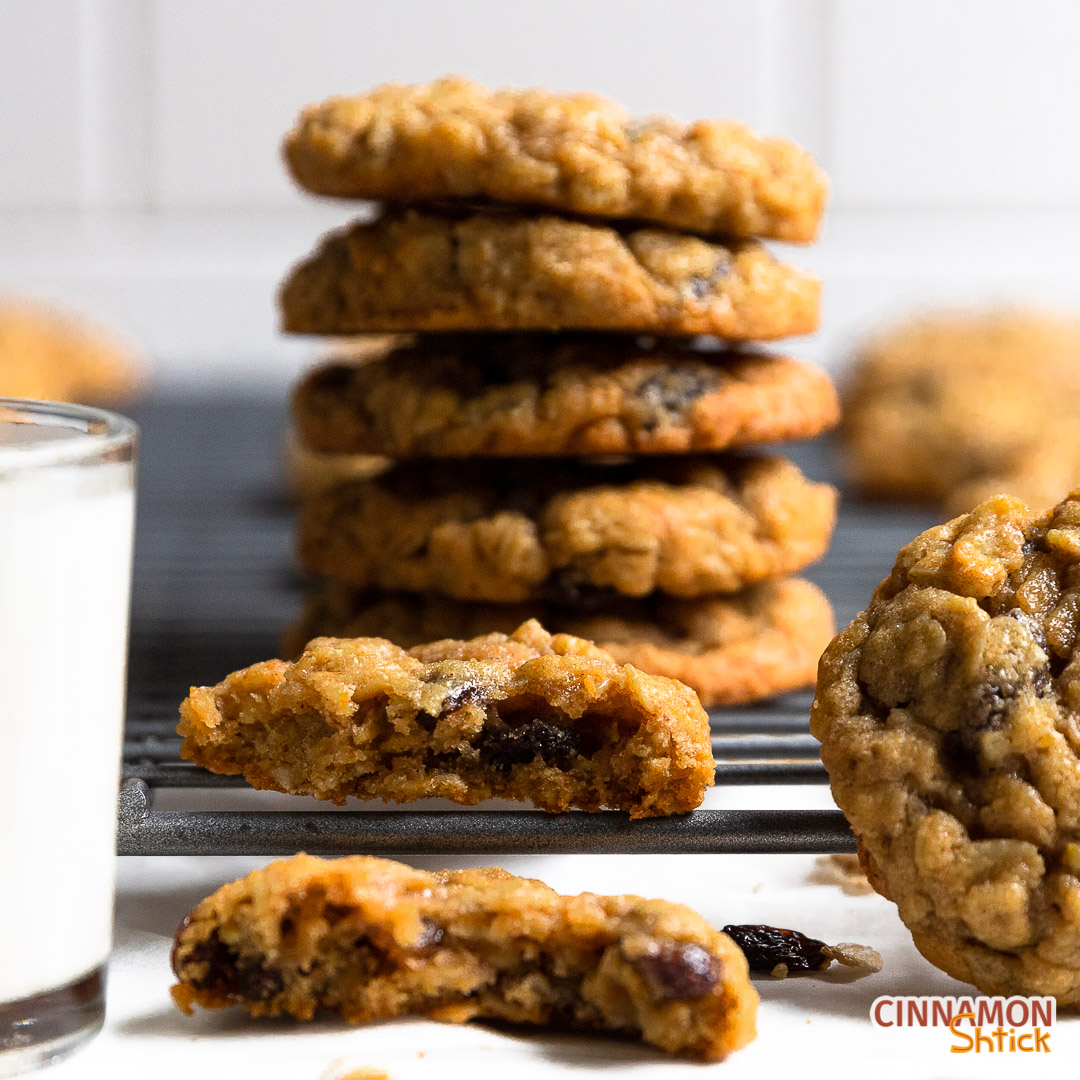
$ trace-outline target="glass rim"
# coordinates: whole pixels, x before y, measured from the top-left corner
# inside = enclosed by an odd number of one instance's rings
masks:
[[[73,437],[16,446],[0,446],[0,473],[58,464],[75,464],[100,457],[112,451],[135,445],[139,432],[138,426],[125,416],[105,409],[71,403],[29,399],[0,397],[0,428],[7,423],[22,423],[70,429]]]

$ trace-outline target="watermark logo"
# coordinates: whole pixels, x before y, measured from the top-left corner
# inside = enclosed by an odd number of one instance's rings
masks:
[[[951,1053],[1050,1053],[1051,1029],[1056,1019],[1056,1001],[1051,997],[1020,997],[883,996],[875,999],[869,1012],[873,1026],[884,1029],[939,1028],[947,1032],[951,1042],[948,1048]]]

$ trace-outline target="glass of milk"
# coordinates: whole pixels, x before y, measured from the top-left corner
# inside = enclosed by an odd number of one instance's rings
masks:
[[[0,1076],[10,1076],[64,1055],[92,1037],[103,1022],[105,966],[111,943],[117,800],[123,726],[134,513],[134,488],[137,427],[120,416],[87,407],[0,398]]]

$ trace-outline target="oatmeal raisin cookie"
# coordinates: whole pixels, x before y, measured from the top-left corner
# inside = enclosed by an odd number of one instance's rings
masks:
[[[834,633],[830,602],[817,587],[798,578],[765,582],[734,595],[688,600],[652,597],[639,600],[611,595],[581,608],[539,603],[501,604],[471,603],[415,594],[374,595],[329,582],[308,599],[302,619],[286,636],[286,655],[299,655],[307,641],[316,636],[379,636],[406,647],[441,638],[465,638],[494,631],[510,632],[526,618],[536,618],[549,628],[593,640],[619,663],[629,663],[648,673],[677,679],[696,691],[705,707],[742,704],[813,684],[818,658]]]
[[[715,450],[814,437],[839,419],[838,400],[828,375],[813,365],[790,357],[721,350],[693,341],[581,334],[490,334],[424,335],[365,365],[334,363],[312,370],[294,392],[293,416],[304,444],[312,451],[344,455],[381,454],[398,458],[663,453]]]
[[[299,555],[305,568],[357,587],[437,593],[459,599],[505,603],[526,600],[578,601],[600,587],[638,598],[655,591],[686,598],[734,592],[756,582],[790,573],[818,559],[826,549],[834,521],[836,493],[829,485],[810,483],[792,463],[781,458],[711,458],[678,457],[586,466],[572,462],[516,459],[471,462],[467,472],[453,461],[398,466],[376,478],[330,490],[305,504],[299,523]]]
[[[766,340],[815,331],[819,317],[820,283],[814,276],[780,261],[756,241],[714,242],[653,228],[620,229],[547,215],[494,212],[447,213],[429,209],[386,210],[374,221],[363,221],[326,236],[315,253],[292,270],[279,293],[285,331],[330,335],[377,331],[520,330],[592,329],[680,335],[710,334],[733,341]]]
[[[175,1003],[188,1014],[194,1005],[215,1009],[237,1004],[255,1017],[287,1015],[307,1021],[318,1011],[337,1011],[351,1024],[411,1015],[458,1023],[482,1018],[634,1035],[673,1054],[715,1061],[753,1039],[758,996],[749,980],[746,959],[733,942],[684,905],[632,896],[560,895],[539,881],[516,877],[498,868],[430,872],[363,855],[326,861],[302,854],[271,864],[219,889],[191,912],[177,931],[172,957]]]
[[[808,153],[784,138],[764,138],[742,123],[729,120],[704,120],[688,125],[660,116],[633,118],[614,102],[588,93],[563,95],[540,89],[495,91],[457,76],[421,85],[385,84],[366,94],[333,98],[306,108],[285,140],[284,155],[295,180],[314,194],[393,201],[477,199],[539,206],[589,216],[647,221],[683,231],[714,235],[761,236],[806,243],[816,238],[827,195],[827,179]]]
[[[526,801],[548,811],[622,809],[635,818],[687,812],[700,804],[714,773],[708,719],[695,694],[683,684],[616,664],[609,655],[583,639],[548,634],[534,621],[509,635],[491,634],[468,641],[442,640],[406,651],[382,638],[314,638],[295,664],[273,659],[234,673],[214,687],[195,687],[180,708],[181,756],[220,774],[244,776],[253,786],[344,803],[347,797],[380,798],[401,802],[439,796],[467,806],[492,797]]]
[[[871,884],[895,902],[920,951],[935,965],[989,994],[1053,995],[1063,1005],[1080,1005],[1080,662],[1080,490],[1049,511],[1033,511],[1014,498],[993,497],[968,514],[918,536],[900,552],[891,575],[878,587],[868,608],[828,648],[822,659],[810,727],[821,743],[834,795],[855,830]]]

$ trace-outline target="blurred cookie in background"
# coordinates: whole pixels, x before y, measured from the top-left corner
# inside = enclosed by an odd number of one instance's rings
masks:
[[[862,493],[879,498],[936,503],[950,513],[961,513],[990,494],[1009,493],[1035,506],[1050,505],[1080,480],[1080,444],[1075,436],[1080,427],[1080,318],[1038,309],[1016,307],[927,313],[892,326],[862,345],[846,388],[842,434],[848,475]]]
[[[0,296],[0,396],[73,402],[97,405],[116,405],[131,400],[144,390],[147,380],[144,360],[135,347],[114,331],[76,309],[17,296]]]

